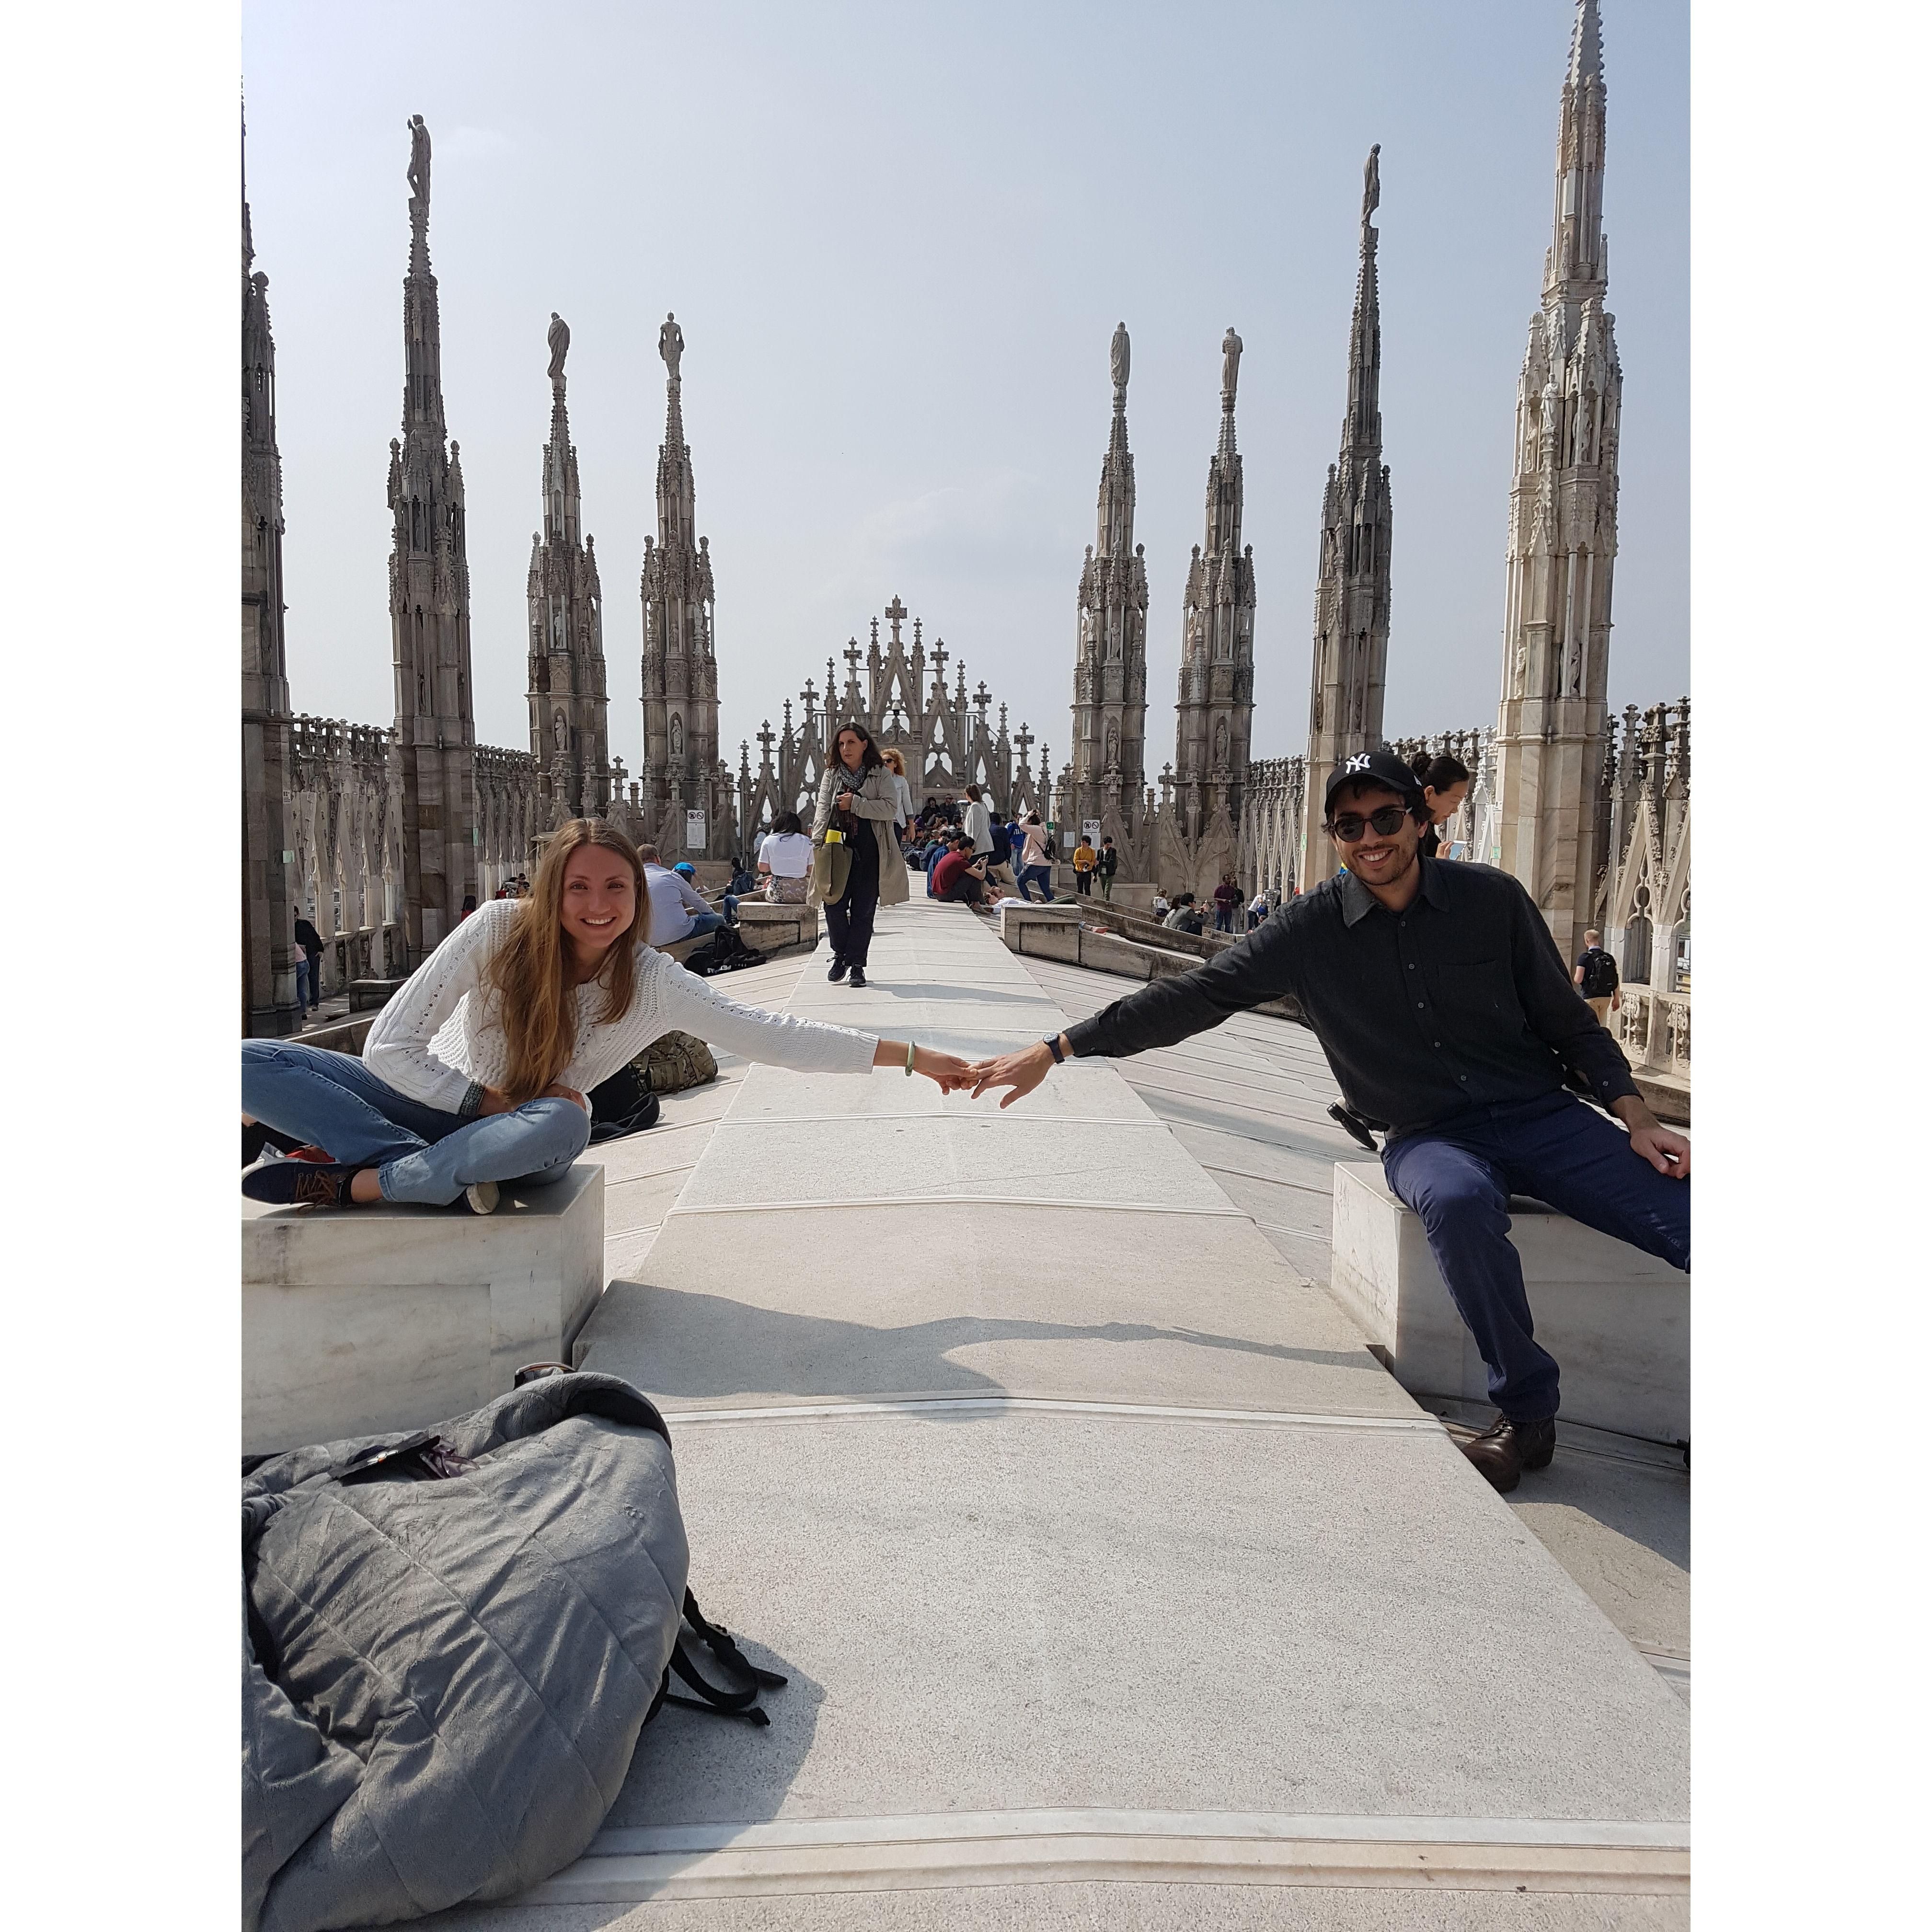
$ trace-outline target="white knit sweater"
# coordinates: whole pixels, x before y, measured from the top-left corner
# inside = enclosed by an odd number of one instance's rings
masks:
[[[362,1057],[369,1069],[399,1094],[451,1113],[473,1114],[487,1086],[502,1088],[508,1073],[508,1049],[493,992],[485,994],[483,969],[528,902],[493,900],[461,922],[380,1012],[368,1033]],[[872,1068],[877,1036],[740,1005],[650,946],[639,946],[632,1004],[622,1018],[608,1023],[598,1018],[607,992],[594,981],[577,988],[577,1046],[560,1082],[586,1094],[665,1032],[682,1030],[748,1059],[807,1072],[866,1072]]]

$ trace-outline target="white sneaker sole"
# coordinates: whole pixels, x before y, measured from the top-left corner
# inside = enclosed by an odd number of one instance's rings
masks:
[[[499,1204],[500,1193],[498,1184],[485,1182],[471,1185],[466,1189],[466,1198],[471,1211],[476,1215],[488,1215],[494,1212]]]

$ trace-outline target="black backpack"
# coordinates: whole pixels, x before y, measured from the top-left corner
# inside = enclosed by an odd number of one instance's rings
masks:
[[[1587,949],[1581,960],[1582,977],[1580,989],[1583,998],[1592,999],[1609,998],[1616,992],[1620,981],[1615,963],[1606,950],[1598,947]]]

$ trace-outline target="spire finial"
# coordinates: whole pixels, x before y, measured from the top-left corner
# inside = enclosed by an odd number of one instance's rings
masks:
[[[1600,21],[1598,0],[1577,0],[1577,10],[1574,26],[1568,77],[1573,82],[1590,80],[1600,82],[1604,76]]]

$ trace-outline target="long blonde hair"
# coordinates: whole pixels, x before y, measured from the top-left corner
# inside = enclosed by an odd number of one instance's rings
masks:
[[[570,957],[561,923],[560,909],[565,874],[571,856],[588,846],[616,854],[629,866],[634,882],[635,911],[632,925],[611,944],[598,976],[606,996],[601,1018],[605,1023],[619,1019],[628,1010],[635,990],[635,946],[649,938],[650,900],[641,860],[625,834],[604,820],[573,819],[560,828],[543,853],[529,897],[522,902],[513,928],[488,964],[485,983],[495,995],[509,1051],[505,1090],[513,1105],[540,1095],[568,1065],[577,1044],[574,992],[568,980]]]

